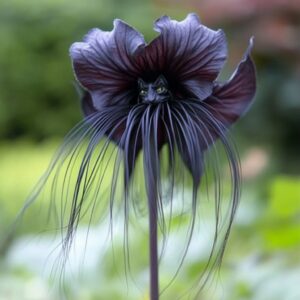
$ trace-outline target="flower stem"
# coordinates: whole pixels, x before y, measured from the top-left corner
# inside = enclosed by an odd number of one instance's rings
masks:
[[[148,197],[149,219],[149,247],[150,269],[150,300],[159,300],[159,283],[158,260],[157,237],[157,189],[151,189],[153,190],[148,189]],[[152,185],[148,185],[151,187]]]

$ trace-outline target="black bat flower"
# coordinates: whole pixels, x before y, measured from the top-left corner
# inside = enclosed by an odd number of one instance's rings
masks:
[[[227,128],[247,110],[255,93],[255,69],[249,55],[252,47],[252,39],[244,58],[229,81],[221,84],[216,79],[227,58],[227,49],[225,36],[222,30],[214,31],[202,25],[196,14],[190,14],[180,23],[165,16],[157,20],[153,28],[161,34],[147,45],[141,34],[121,20],[115,20],[113,30],[108,33],[95,28],[86,35],[83,42],[75,43],[71,46],[70,53],[77,79],[87,92],[82,99],[83,111],[87,117],[98,115],[98,119],[107,114],[110,121],[99,129],[125,151],[126,171],[128,180],[138,154],[141,149],[147,150],[153,144],[152,137],[156,140],[156,150],[160,149],[164,143],[177,147],[184,161],[191,172],[196,184],[198,184],[202,174],[202,154],[218,137],[223,136]],[[145,138],[144,133],[150,135]]]
[[[84,38],[82,42],[75,42],[70,49],[70,53],[76,78],[84,90],[82,98],[82,108],[85,116],[84,125],[79,125],[67,138],[62,150],[52,164],[46,177],[56,168],[53,181],[53,198],[56,194],[58,172],[63,173],[63,186],[60,195],[63,204],[69,196],[73,200],[68,222],[66,240],[67,249],[79,222],[89,207],[93,212],[100,198],[100,190],[109,164],[104,159],[111,141],[116,145],[118,154],[115,158],[110,194],[111,212],[115,201],[115,194],[120,169],[124,169],[124,193],[123,202],[127,229],[130,204],[130,186],[138,156],[142,152],[146,192],[148,201],[151,289],[151,300],[159,298],[157,236],[159,223],[162,231],[166,230],[163,195],[163,186],[161,170],[164,162],[161,154],[165,144],[167,151],[168,178],[171,185],[167,195],[172,202],[173,190],[182,172],[176,168],[178,153],[192,178],[192,196],[190,237],[194,226],[198,199],[197,192],[205,169],[203,155],[210,148],[214,148],[213,144],[218,139],[224,147],[230,167],[232,183],[232,198],[229,214],[229,219],[216,260],[219,263],[223,253],[239,198],[240,186],[239,161],[234,148],[227,136],[227,130],[249,107],[254,96],[256,87],[255,68],[250,56],[253,43],[252,38],[244,57],[229,80],[225,82],[218,82],[217,78],[227,58],[226,38],[222,30],[214,31],[201,24],[197,15],[189,14],[181,23],[164,16],[155,22],[154,29],[160,33],[154,40],[147,44],[141,34],[121,20],[115,20],[113,30],[108,32],[93,28]],[[215,203],[216,211],[216,230],[213,251],[217,242],[221,225],[220,216],[220,207],[221,181],[217,161],[213,161],[214,176],[216,183]],[[76,175],[75,187],[71,188],[70,183],[76,159],[83,140],[87,135],[89,140]],[[67,161],[67,168],[60,167]],[[62,204],[63,216],[65,211]]]

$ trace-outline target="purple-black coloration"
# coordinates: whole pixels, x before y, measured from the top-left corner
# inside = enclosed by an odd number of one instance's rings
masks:
[[[148,205],[150,237],[151,300],[157,300],[159,296],[158,279],[157,233],[160,228],[165,235],[168,231],[165,216],[161,170],[161,150],[165,144],[168,150],[168,178],[171,187],[168,196],[172,203],[173,191],[177,181],[177,153],[180,157],[193,179],[191,209],[191,220],[186,249],[192,236],[198,202],[198,189],[206,167],[203,159],[205,152],[211,148],[217,139],[222,143],[230,168],[232,184],[232,196],[225,235],[220,249],[216,249],[221,222],[220,218],[221,180],[216,160],[213,164],[213,175],[216,182],[215,187],[216,228],[212,253],[216,250],[217,256],[212,265],[220,264],[240,195],[240,178],[238,157],[227,135],[228,128],[249,108],[256,90],[255,68],[250,55],[253,44],[253,39],[232,77],[226,82],[218,82],[217,78],[227,58],[227,49],[225,36],[222,30],[214,31],[201,24],[197,15],[189,14],[181,23],[164,16],[155,22],[154,29],[160,34],[148,45],[141,34],[121,20],[115,20],[113,29],[110,33],[95,28],[85,36],[83,42],[74,43],[70,49],[70,53],[76,78],[84,90],[82,104],[85,120],[66,139],[64,146],[50,167],[45,180],[54,169],[53,198],[57,190],[56,182],[59,172],[63,172],[63,185],[60,198],[62,202],[67,195],[72,197],[72,205],[64,245],[67,250],[80,220],[85,213],[84,206],[93,210],[100,198],[101,185],[108,165],[101,169],[100,165],[111,141],[116,145],[118,154],[114,166],[110,195],[110,209],[111,215],[115,201],[116,181],[123,162],[124,166],[124,215],[127,229],[130,204],[130,185],[138,155],[143,152],[143,160],[145,183]],[[71,188],[69,184],[76,158],[85,137],[90,137],[76,177],[75,187]],[[67,169],[62,169],[62,164],[67,164]],[[91,201],[89,206],[84,201]]]
[[[190,121],[197,122],[199,145],[197,152],[203,152],[220,134],[213,130],[205,133],[205,127],[210,126],[196,121],[194,114],[198,116],[211,114],[217,122],[221,122],[223,132],[246,111],[255,93],[255,70],[250,57],[250,52],[253,44],[252,40],[243,60],[230,80],[224,84],[215,81],[227,57],[227,49],[224,33],[220,30],[214,31],[202,25],[195,14],[190,14],[183,22],[174,21],[165,16],[156,21],[154,29],[161,34],[149,44],[146,44],[141,34],[121,20],[115,20],[113,32],[105,32],[98,29],[91,30],[85,37],[84,42],[72,44],[70,51],[76,77],[87,92],[82,104],[86,116],[99,112],[103,112],[107,108],[123,105],[136,114],[139,107],[139,81],[154,82],[162,75],[166,78],[171,92],[175,101],[170,102],[164,105],[171,108],[181,106],[187,102],[185,109],[190,109],[196,105],[196,109],[204,112],[193,111]],[[122,137],[126,135],[127,110],[123,114],[126,119],[117,126],[113,123],[108,132],[114,131],[112,138],[121,148],[125,148]],[[200,181],[199,165],[193,166],[187,153],[181,153],[185,162],[192,172],[196,181]],[[167,142],[167,133],[163,124],[159,121],[158,148]],[[142,147],[142,140],[139,136],[136,145],[136,154]],[[168,119],[165,107],[160,114]],[[170,129],[170,121],[166,119],[166,126]],[[207,141],[207,134],[211,136]],[[138,132],[134,132],[134,134],[138,136]]]

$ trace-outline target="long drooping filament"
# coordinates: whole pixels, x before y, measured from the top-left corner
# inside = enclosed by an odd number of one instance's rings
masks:
[[[215,187],[215,236],[207,268],[220,264],[239,198],[240,178],[238,160],[235,149],[228,139],[224,125],[214,116],[212,110],[203,102],[190,99],[151,104],[140,103],[131,107],[123,106],[103,108],[102,112],[97,112],[86,118],[85,122],[79,125],[67,136],[63,145],[60,149],[23,209],[19,215],[23,215],[25,211],[41,192],[46,184],[50,181],[51,190],[50,197],[52,210],[58,204],[54,212],[61,211],[58,215],[63,237],[62,242],[65,260],[79,222],[85,215],[90,214],[90,220],[95,216],[96,209],[107,194],[103,191],[104,187],[103,180],[107,174],[112,161],[114,165],[109,193],[111,222],[113,222],[112,213],[115,202],[116,189],[122,162],[125,169],[124,175],[125,191],[123,201],[125,225],[125,252],[128,241],[127,232],[128,227],[130,194],[128,192],[135,165],[136,158],[139,152],[143,151],[143,163],[149,218],[150,300],[158,300],[164,289],[159,289],[159,263],[158,234],[160,229],[164,237],[168,234],[168,225],[165,220],[164,204],[162,198],[161,160],[160,153],[162,144],[167,145],[169,157],[168,163],[169,167],[168,179],[171,187],[168,194],[169,202],[173,202],[173,191],[175,184],[177,157],[181,157],[180,161],[184,163],[193,178],[191,209],[189,231],[186,240],[187,244],[181,261],[179,262],[175,277],[182,264],[192,237],[198,203],[197,191],[204,171],[203,152],[210,148],[214,154],[214,143],[217,137],[221,142],[227,157],[231,173],[232,195],[227,214],[228,220],[224,235],[219,234],[224,224],[221,220],[221,182],[217,158],[213,168]],[[115,151],[116,155],[109,154],[109,146],[112,141],[116,144]],[[66,208],[68,199],[71,203],[70,212]],[[76,177],[74,186],[70,179]],[[58,183],[59,179],[63,179],[61,187]],[[219,241],[221,248],[216,248]]]

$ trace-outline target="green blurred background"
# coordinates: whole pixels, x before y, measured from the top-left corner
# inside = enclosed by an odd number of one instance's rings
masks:
[[[242,199],[221,270],[199,299],[252,300],[300,300],[300,37],[300,2],[296,0],[226,0],[222,1],[212,0],[162,1],[118,0],[0,0],[0,238],[5,237],[13,220],[29,192],[47,166],[55,150],[64,136],[81,118],[78,97],[74,89],[72,72],[68,49],[72,42],[81,40],[84,34],[92,27],[111,30],[113,18],[121,18],[141,31],[149,42],[155,35],[152,26],[153,21],[164,13],[176,19],[182,19],[191,11],[198,13],[204,24],[215,29],[223,28],[227,34],[229,46],[229,59],[221,77],[228,78],[242,56],[251,35],[255,36],[254,58],[257,65],[258,89],[255,102],[248,114],[232,129],[240,151],[243,174],[243,190]],[[63,299],[55,284],[55,276],[50,276],[51,260],[48,256],[58,241],[49,233],[36,234],[43,229],[41,223],[33,217],[22,224],[18,234],[0,246],[0,300],[20,299],[37,300]],[[116,273],[112,259],[105,258],[110,248],[104,245],[110,244],[101,226],[93,225],[88,236],[91,241],[86,249],[85,268],[75,254],[69,259],[74,270],[65,275],[65,293],[69,299],[79,300],[92,299],[147,299],[147,275],[146,262],[147,236],[140,232],[132,242],[132,249],[142,267],[134,275],[140,290],[135,286],[127,289],[121,268]],[[161,299],[172,299],[193,281],[194,276],[203,270],[207,255],[196,247],[193,254],[187,260],[183,274]],[[118,260],[118,252],[122,256],[122,242],[116,238],[115,246],[116,256],[113,260]],[[84,248],[85,235],[79,229],[79,249]],[[173,236],[176,244],[182,236],[178,233]],[[165,272],[161,280],[166,283],[169,273]],[[172,269],[171,257],[165,267]]]

